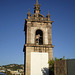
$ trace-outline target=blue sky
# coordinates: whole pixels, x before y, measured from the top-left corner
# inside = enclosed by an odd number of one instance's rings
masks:
[[[25,20],[23,19],[27,18],[27,14],[29,7],[32,15],[34,12],[34,8],[33,10],[34,5],[36,2],[36,0],[0,0],[0,65],[10,64],[14,63],[23,64],[24,62],[24,57],[23,48],[25,41],[24,28],[24,24]],[[41,12],[39,12],[45,16],[47,15],[47,11],[49,11],[51,16],[51,20],[55,22],[52,25],[52,41],[54,46],[55,44],[55,46],[53,50],[53,57],[62,58],[60,57],[66,56],[64,57],[72,59],[75,58],[75,0],[39,0],[39,4],[41,4]]]

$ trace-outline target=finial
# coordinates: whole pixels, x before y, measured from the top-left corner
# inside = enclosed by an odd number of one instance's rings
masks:
[[[46,16],[48,21],[50,21],[50,17],[49,10],[47,15],[48,16]]]
[[[29,9],[27,14],[30,15],[31,15],[30,10],[31,9]]]
[[[35,8],[34,6],[34,13],[40,13],[40,5],[38,4],[38,0],[36,0],[36,4],[34,4]]]
[[[28,10],[29,14],[30,12],[30,7]]]
[[[48,14],[49,16],[49,12],[48,10]]]
[[[49,10],[47,16],[48,17],[50,17]]]
[[[36,0],[36,4],[38,5],[38,0]]]

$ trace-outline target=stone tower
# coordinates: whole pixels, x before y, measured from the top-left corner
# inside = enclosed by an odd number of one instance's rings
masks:
[[[47,75],[49,74],[48,69],[49,65],[48,64],[48,60],[51,60],[53,57],[53,48],[54,46],[52,44],[52,39],[51,28],[51,24],[54,22],[50,20],[50,15],[48,11],[48,13],[46,17],[45,17],[41,14],[40,13],[40,5],[38,4],[38,0],[37,0],[35,5],[34,6],[34,13],[31,17],[30,9],[27,14],[27,19],[25,19],[25,25],[24,29],[25,33],[25,39],[24,52],[25,56],[24,58],[24,62],[25,66],[24,64],[25,70],[25,75],[41,75],[45,74]]]

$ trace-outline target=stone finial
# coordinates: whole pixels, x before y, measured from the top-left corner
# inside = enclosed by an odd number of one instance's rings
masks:
[[[47,16],[48,17],[50,17],[49,10]]]
[[[29,8],[27,15],[30,16],[31,16],[30,10]]]
[[[35,8],[34,6],[34,13],[40,13],[40,5],[38,4],[38,0],[36,0],[36,4],[34,4]]]
[[[27,15],[27,18],[30,19],[31,15],[30,10],[29,8]]]
[[[47,15],[48,16],[46,16],[48,21],[50,21],[50,17],[49,10]]]
[[[38,5],[38,0],[36,0],[36,5]]]

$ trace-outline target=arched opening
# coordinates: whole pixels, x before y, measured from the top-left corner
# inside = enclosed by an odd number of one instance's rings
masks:
[[[41,30],[37,30],[35,34],[35,43],[38,45],[43,45],[43,32]]]

